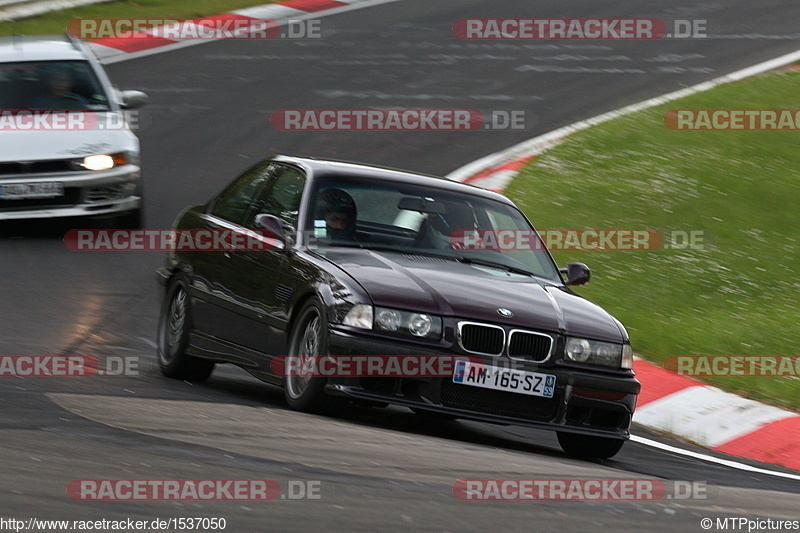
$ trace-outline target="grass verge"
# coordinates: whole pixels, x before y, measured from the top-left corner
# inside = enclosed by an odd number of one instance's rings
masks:
[[[800,235],[800,166],[797,159],[800,131],[677,131],[666,128],[664,117],[669,109],[798,109],[800,72],[776,71],[607,122],[575,135],[529,164],[506,191],[539,228],[605,228],[654,229],[668,235],[671,231],[700,230],[706,233],[705,250],[609,251],[557,251],[553,254],[560,265],[572,261],[586,262],[593,270],[593,282],[577,291],[606,308],[627,326],[636,352],[660,364],[673,355],[800,355]],[[770,377],[705,377],[706,382],[751,398],[800,411],[800,379],[796,376]]]

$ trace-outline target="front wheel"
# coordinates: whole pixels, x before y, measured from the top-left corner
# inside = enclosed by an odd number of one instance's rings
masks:
[[[170,281],[162,306],[158,326],[157,342],[159,366],[162,373],[166,376],[173,378],[191,381],[202,381],[208,378],[213,371],[215,362],[191,356],[186,353],[191,327],[191,317],[188,292],[188,284],[184,277],[180,274]]]
[[[580,457],[599,459],[607,459],[617,454],[621,449],[625,442],[624,440],[604,437],[590,436],[572,433],[561,432],[557,432],[557,437],[560,445],[566,453]]]
[[[290,369],[284,379],[284,390],[287,403],[295,410],[318,413],[332,410],[338,403],[338,398],[327,395],[324,390],[326,378],[313,375],[319,358],[328,354],[328,325],[322,304],[315,296],[305,304],[300,312],[290,335],[289,357],[297,357],[297,364],[287,366],[291,368],[300,369],[300,373]]]

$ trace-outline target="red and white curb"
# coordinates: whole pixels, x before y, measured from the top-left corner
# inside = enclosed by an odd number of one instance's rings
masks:
[[[673,373],[637,357],[633,366],[642,387],[633,421],[639,425],[676,436],[716,451],[800,470],[800,415],[738,396]],[[665,103],[800,61],[800,50],[701,84],[638,103],[567,126],[523,142],[465,165],[448,174],[448,178],[502,193],[529,161],[567,139],[571,134],[619,117]]]
[[[286,0],[286,1],[251,7],[198,19],[206,23],[217,21],[268,21],[285,22],[291,20],[304,20],[330,14],[392,2],[399,0]],[[143,32],[130,35],[97,39],[87,43],[101,62],[108,64],[209,42],[214,39],[171,39],[161,36],[164,32],[162,27],[155,27]],[[190,20],[181,25],[192,25]],[[187,31],[188,36],[193,33]]]
[[[738,396],[673,373],[644,360],[636,359],[634,369],[642,385],[642,391],[638,399],[634,422],[643,426],[678,436],[716,451],[800,470],[800,415]]]

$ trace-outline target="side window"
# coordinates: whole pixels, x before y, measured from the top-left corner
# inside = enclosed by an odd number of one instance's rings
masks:
[[[258,192],[269,179],[274,166],[271,164],[256,167],[247,172],[231,184],[218,196],[211,209],[211,214],[233,223],[241,224],[250,206]]]
[[[265,213],[274,215],[283,221],[285,226],[296,228],[301,198],[306,177],[299,170],[281,165],[276,165],[273,178],[268,186],[261,190],[250,214],[246,225],[255,229],[254,220],[256,215]]]

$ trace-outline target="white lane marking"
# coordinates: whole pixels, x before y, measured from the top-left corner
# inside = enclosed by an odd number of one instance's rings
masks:
[[[775,476],[800,481],[800,475],[790,473],[774,471],[752,466],[734,461],[722,459],[692,451],[686,450],[634,435],[631,435],[631,441],[662,450],[681,455],[701,460],[718,464],[732,468],[750,472]]]
[[[199,39],[177,42],[146,50],[104,57],[97,57],[102,64],[112,64],[138,58],[145,57],[215,41],[211,39]],[[298,15],[289,17],[293,20],[305,20],[319,18],[364,8],[400,1],[401,0],[365,0],[361,2],[316,12],[302,12],[298,11]],[[288,24],[290,18],[268,16],[277,20],[282,26]],[[264,8],[263,13],[270,7],[284,7],[276,5],[256,6]],[[241,9],[234,12],[240,14],[248,9],[256,9],[254,8]],[[107,49],[106,46],[97,50]],[[89,43],[91,47],[95,43]]]
[[[481,171],[501,164],[513,159],[537,155],[558,144],[571,134],[619,117],[656,106],[714,88],[720,85],[753,76],[800,60],[800,50],[790,53],[706,82],[634,104],[581,121],[552,131],[512,146],[502,151],[491,154],[467,164],[449,173],[446,177],[458,181],[462,181]]]
[[[154,349],[158,347],[156,343],[152,340],[148,338],[144,337],[136,337],[141,340],[146,344]]]
[[[706,447],[714,448],[756,431],[767,424],[797,416],[791,412],[738,396],[715,387],[703,386],[693,386],[678,391],[643,405],[635,411],[634,420],[638,424],[680,435]]]

